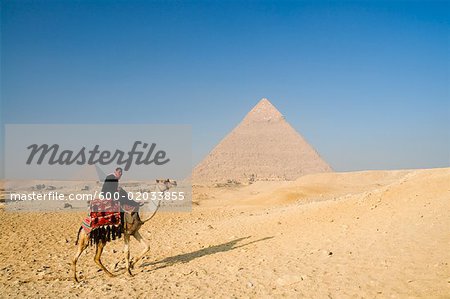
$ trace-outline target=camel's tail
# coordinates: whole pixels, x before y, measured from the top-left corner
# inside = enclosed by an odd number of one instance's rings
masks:
[[[75,242],[75,245],[77,245],[79,240],[79,236],[81,231],[83,228],[81,225],[78,231],[77,238]]]

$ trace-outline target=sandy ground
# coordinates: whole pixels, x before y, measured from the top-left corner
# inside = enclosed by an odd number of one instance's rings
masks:
[[[123,266],[113,272],[118,276],[111,279],[97,269],[93,261],[93,247],[80,257],[78,268],[82,282],[77,284],[71,281],[70,262],[75,250],[74,241],[83,213],[75,212],[34,213],[28,212],[12,213],[1,210],[2,230],[0,237],[0,297],[91,297],[122,298],[126,296],[147,298],[188,297],[223,297],[256,298],[272,297],[343,298],[351,297],[380,298],[398,297],[450,298],[450,168],[427,170],[354,172],[350,173],[330,173],[305,176],[294,182],[258,182],[249,186],[221,188],[194,187],[195,202],[192,213],[160,213],[141,229],[151,244],[151,252],[134,271],[135,277],[126,276]],[[121,239],[107,245],[103,257],[104,264],[111,269],[120,256],[123,244]],[[132,255],[137,253],[143,248],[134,240],[131,245]]]

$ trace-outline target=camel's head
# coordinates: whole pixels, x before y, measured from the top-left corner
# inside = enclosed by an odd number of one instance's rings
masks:
[[[165,179],[157,179],[156,182],[156,184],[160,187],[161,191],[164,191],[176,186],[177,186],[177,182],[175,180]]]

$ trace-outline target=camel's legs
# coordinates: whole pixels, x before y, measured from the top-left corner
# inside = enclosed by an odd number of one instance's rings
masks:
[[[125,242],[124,248],[124,252],[126,264],[126,268],[129,275],[132,276],[131,270],[130,267],[130,251],[129,247],[130,239],[130,235],[128,234],[124,234],[124,244]]]
[[[134,265],[144,257],[150,249],[150,247],[146,241],[142,236],[139,231],[136,231],[133,236],[134,236],[137,241],[144,246],[144,249],[139,256],[135,259],[133,261],[130,266],[132,268],[134,268]]]
[[[114,267],[115,271],[118,267],[119,263],[123,261],[125,254],[123,251],[120,256],[120,257],[116,263]]]
[[[77,253],[74,256],[72,262],[72,267],[73,277],[76,283],[77,281],[78,283],[76,268],[76,264],[79,258],[82,253],[87,247],[89,244],[89,239],[87,235],[83,231],[79,233],[83,235],[81,235],[79,240]]]
[[[101,255],[103,251],[103,249],[107,242],[99,241],[96,246],[96,253],[94,259],[95,263],[104,271],[111,277],[115,277],[114,276],[111,272],[110,273],[107,269],[102,263],[101,260]]]
[[[124,245],[123,251],[121,253],[119,258],[114,267],[114,269],[117,269],[119,264],[123,261],[124,261],[126,253],[125,247]],[[125,236],[124,239],[125,240]],[[123,241],[125,242],[127,241]]]
[[[144,246],[144,250],[141,253],[136,260],[134,258],[130,259],[132,260],[130,263],[130,269],[133,269],[135,264],[144,257],[146,253],[150,250],[150,246],[148,245],[146,241],[139,232],[138,230],[134,235],[133,235],[138,242]],[[117,269],[118,266],[121,261],[125,258],[127,250],[124,247],[124,250],[117,263],[115,264],[114,269]]]

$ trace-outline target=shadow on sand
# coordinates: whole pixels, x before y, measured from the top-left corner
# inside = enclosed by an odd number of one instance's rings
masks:
[[[250,238],[252,236],[248,236],[233,240],[229,242],[217,245],[212,246],[196,251],[165,258],[165,259],[159,261],[146,263],[141,264],[140,267],[147,267],[155,265],[160,265],[151,270],[153,271],[173,265],[179,263],[186,263],[198,258],[205,256],[237,249],[257,242],[264,241],[275,237],[267,237],[256,240],[246,243],[239,245],[236,244],[246,239]]]

